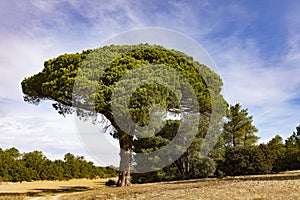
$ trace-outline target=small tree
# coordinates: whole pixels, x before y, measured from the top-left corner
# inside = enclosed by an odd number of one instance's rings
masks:
[[[216,170],[216,164],[212,158],[206,157],[202,157],[204,158],[200,158],[196,163],[195,176],[196,178],[200,177],[204,177],[206,178],[210,176],[213,176]]]
[[[300,151],[300,126],[299,124],[296,128],[296,132],[293,132],[292,136],[296,139],[295,144],[296,142],[296,145]]]
[[[234,146],[232,147],[241,146],[250,146],[256,143],[259,138],[259,137],[254,134],[254,133],[258,132],[258,129],[252,124],[253,122],[252,116],[248,116],[248,110],[246,109],[241,109],[240,103],[235,105],[230,107],[227,113],[227,120],[224,125],[223,131],[223,135],[225,142],[226,146]]]
[[[33,180],[41,180],[41,174],[45,167],[47,159],[46,158],[41,151],[34,151],[32,152],[24,153],[22,157],[22,162],[24,163],[25,167],[29,169],[31,172],[31,176]]]
[[[282,170],[299,170],[300,168],[300,142],[297,135],[298,131],[298,129],[297,129],[297,133],[294,132],[292,135],[285,140],[285,154],[283,159],[282,160]],[[296,127],[298,128],[300,126]]]
[[[270,173],[272,170],[272,158],[267,155],[265,150],[264,147],[256,146],[239,146],[235,148],[231,147],[226,150],[225,159],[224,163],[220,166],[220,169],[227,175],[235,175],[233,176],[242,175],[246,175],[263,174]]]
[[[283,142],[283,138],[281,136],[277,135],[275,137],[270,140],[267,144],[268,147],[270,151],[270,153],[274,160],[273,166],[273,170],[274,172],[278,172],[283,170],[284,166],[285,165],[283,160],[284,160],[286,150],[285,146]]]

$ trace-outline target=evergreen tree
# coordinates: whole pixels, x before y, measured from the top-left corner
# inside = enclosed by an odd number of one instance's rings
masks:
[[[265,146],[238,146],[236,147],[231,147],[227,148],[225,156],[225,161],[221,164],[220,169],[227,175],[232,175],[236,176],[241,175],[245,175],[264,174],[272,172],[272,167],[273,161],[272,159],[266,152]]]
[[[295,133],[294,131],[292,136],[296,139],[296,143],[295,141],[297,147],[298,147],[299,150],[300,148],[300,126],[299,124],[296,128],[296,132]]]
[[[34,180],[42,180],[42,173],[45,167],[46,167],[46,163],[47,159],[46,158],[41,151],[32,151],[34,152],[24,153],[22,156],[22,162],[23,162],[25,167],[30,171],[31,177]]]
[[[300,169],[300,154],[299,141],[294,132],[292,135],[285,140],[285,153],[284,157],[282,161],[282,170],[296,170]]]
[[[196,101],[201,106],[195,107],[199,112],[205,116],[207,121],[210,121],[212,109],[212,102],[217,101],[219,105],[224,105],[224,99],[220,93],[222,85],[222,82],[219,76],[205,66],[200,64],[181,52],[166,49],[156,45],[152,46],[148,45],[126,45],[122,46],[112,46],[91,50],[84,51],[76,54],[65,54],[45,62],[43,71],[31,77],[25,78],[22,82],[22,88],[25,95],[24,100],[31,103],[37,104],[42,100],[50,100],[54,101],[53,106],[60,114],[64,115],[69,114],[75,111],[82,119],[91,116],[95,111],[105,117],[113,127],[111,134],[119,140],[120,148],[120,170],[118,186],[130,185],[130,171],[133,147],[133,140],[136,133],[136,126],[144,126],[148,124],[150,119],[149,110],[152,105],[159,104],[166,110],[170,112],[176,111],[180,108],[179,101],[183,109],[186,109],[186,105],[190,102],[190,97],[186,98],[186,90],[181,90],[180,80],[173,77],[166,76],[162,66],[167,66],[181,73],[191,86],[196,97]],[[124,102],[122,102],[128,96],[120,96],[121,101],[118,102],[119,98],[115,98],[117,112],[112,109],[112,95],[113,91],[117,91],[115,87],[117,83],[124,82],[123,87],[118,87],[119,91],[127,91],[128,87],[136,85],[140,80],[133,76],[129,79],[125,80],[121,80],[122,76],[129,74],[129,71],[134,69],[142,71],[146,71],[153,74],[153,80],[159,77],[165,77],[158,82],[173,81],[175,92],[163,86],[163,84],[146,84],[138,88],[134,94],[130,98],[128,109],[130,114],[128,117],[134,121],[135,125],[124,124],[125,131],[116,120],[115,116],[124,114],[120,108],[124,107]],[[145,68],[141,69],[141,66],[150,66],[155,68]],[[74,90],[75,78],[77,91]],[[77,72],[84,75],[78,77]],[[175,95],[178,91],[180,95]],[[182,98],[177,100],[177,96]],[[100,78],[97,75],[102,74]],[[190,110],[184,110],[186,113]]]
[[[274,160],[273,167],[273,171],[276,172],[282,171],[283,169],[285,154],[286,150],[285,145],[281,136],[277,135],[275,137],[271,139],[272,140],[268,142],[267,145],[270,150],[270,153]]]
[[[255,144],[259,138],[259,137],[254,134],[254,133],[258,132],[258,129],[252,124],[253,122],[252,116],[248,116],[248,110],[246,109],[241,109],[240,103],[235,105],[230,107],[227,113],[227,118],[225,124],[224,122],[223,135],[226,147],[227,146],[231,146],[235,147],[240,146],[250,146]]]

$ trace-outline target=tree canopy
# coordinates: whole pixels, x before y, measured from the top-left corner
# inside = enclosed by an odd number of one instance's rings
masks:
[[[33,76],[26,78],[22,81],[22,87],[25,101],[37,104],[42,100],[54,100],[53,106],[61,115],[69,114],[73,111],[82,108],[86,110],[96,111],[104,115],[110,120],[113,113],[110,113],[111,96],[116,82],[127,72],[144,64],[163,64],[175,69],[182,73],[192,86],[198,99],[201,104],[200,110],[203,112],[211,110],[211,93],[219,94],[223,85],[221,78],[207,67],[195,61],[181,52],[166,49],[160,46],[140,45],[128,45],[116,46],[112,45],[96,49],[86,50],[81,53],[71,54],[64,54],[44,62],[44,69],[39,73]],[[87,90],[97,85],[97,91],[86,91],[80,94],[81,90]],[[73,91],[76,77],[76,82],[79,89]]]

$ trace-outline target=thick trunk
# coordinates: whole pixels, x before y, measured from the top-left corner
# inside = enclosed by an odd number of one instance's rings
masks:
[[[133,136],[135,128],[135,126],[132,126],[130,132],[131,130],[131,135],[129,135],[123,132],[122,131],[118,126],[115,121],[112,114],[108,112],[106,114],[105,112],[105,117],[110,120],[111,124],[117,129],[120,148],[120,163],[119,174],[117,184],[117,186],[127,186],[131,185],[131,178],[130,174],[131,170],[132,150],[133,148]]]
[[[132,154],[132,150],[133,136],[132,136],[125,134],[119,139],[120,147],[120,164],[119,175],[118,179],[117,186],[127,186],[131,185],[131,178],[130,174],[131,166]]]

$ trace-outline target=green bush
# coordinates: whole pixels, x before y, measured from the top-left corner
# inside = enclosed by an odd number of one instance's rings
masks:
[[[265,174],[270,173],[272,172],[273,162],[274,162],[272,158],[268,156],[267,152],[265,152],[265,149],[260,146],[251,146],[249,147],[238,147],[227,149],[225,156],[225,160],[220,167],[220,171],[221,169],[227,175],[235,176],[242,175],[246,175]]]
[[[210,176],[213,176],[216,170],[216,165],[213,159],[208,157],[204,157],[197,160],[196,167],[196,169],[194,169],[195,173],[195,178],[206,178]]]
[[[160,170],[150,172],[142,173],[136,173],[132,174],[132,183],[143,183],[160,182],[166,180],[166,172],[162,169],[158,169]]]

